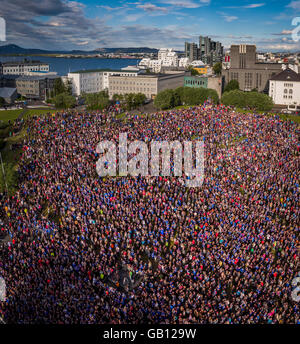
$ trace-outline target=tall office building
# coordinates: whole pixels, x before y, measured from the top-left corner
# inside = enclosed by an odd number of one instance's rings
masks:
[[[185,56],[189,58],[190,61],[196,60],[200,60],[206,64],[212,65],[217,62],[222,62],[223,54],[223,47],[220,42],[212,41],[210,37],[204,36],[199,36],[199,48],[196,43],[191,43],[185,42]]]
[[[199,36],[199,54],[198,58],[204,62],[206,64],[212,65],[216,63],[217,62],[222,62],[223,56],[223,47],[221,43],[216,41],[211,40],[211,38],[202,36]]]
[[[191,43],[185,42],[185,57],[187,57],[188,58],[190,62],[194,61],[198,59],[198,49],[197,44],[193,43]]]
[[[230,68],[226,69],[222,71],[223,75],[225,78],[225,85],[232,80],[237,80],[239,83],[240,89],[244,91],[250,91],[255,88],[257,91],[262,92],[268,93],[269,79],[274,75],[278,74],[282,69],[282,65],[278,63],[263,63],[257,62],[256,55],[256,45],[243,45],[232,45],[230,51]]]

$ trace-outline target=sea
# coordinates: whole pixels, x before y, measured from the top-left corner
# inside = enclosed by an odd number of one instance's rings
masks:
[[[70,72],[81,70],[98,69],[112,69],[119,70],[124,67],[131,66],[136,66],[140,61],[140,59],[125,59],[121,58],[117,59],[95,58],[74,58],[56,57],[34,56],[17,56],[19,57],[11,56],[0,56],[0,62],[17,61],[22,61],[25,59],[39,61],[48,63],[50,67],[50,71],[58,72],[56,73],[61,76],[67,75]]]

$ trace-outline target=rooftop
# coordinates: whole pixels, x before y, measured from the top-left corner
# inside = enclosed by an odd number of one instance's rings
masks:
[[[286,68],[286,69],[274,76],[270,78],[270,80],[279,81],[297,82],[300,82],[300,74],[299,74],[295,72],[289,68]]]
[[[33,61],[14,61],[2,62],[1,64],[4,66],[17,66],[22,64],[25,65],[48,65],[48,63],[39,61],[35,61],[31,60]]]
[[[126,71],[110,69],[92,69],[88,70],[80,70],[72,72],[70,72],[70,74],[85,73],[102,72],[117,72],[122,73],[126,72],[135,73],[138,71],[134,70],[126,70]]]
[[[2,88],[0,88],[0,97],[4,98],[8,98],[12,96],[16,90],[16,88],[12,88],[4,87]]]
[[[33,75],[23,75],[25,76],[20,76],[20,77],[16,79],[19,80],[38,80],[51,79],[55,79],[60,77],[57,75],[47,75],[43,76]]]

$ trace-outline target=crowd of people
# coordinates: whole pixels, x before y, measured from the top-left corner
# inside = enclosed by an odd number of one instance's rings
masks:
[[[217,323],[299,323],[300,305],[291,298],[293,280],[299,272],[299,126],[293,122],[256,113],[239,113],[228,107],[206,103],[197,107],[155,113],[145,116],[128,116],[122,120],[113,120],[111,112],[59,112],[29,119],[27,133],[19,166],[20,188],[13,196],[2,194],[0,204],[1,232],[10,236],[10,242],[1,246],[0,275],[5,279],[7,290],[6,300],[0,303],[0,314],[6,323],[56,323],[60,324],[95,323],[176,323],[180,324]],[[204,179],[202,187],[190,188],[185,187],[185,177],[97,176],[96,165],[99,155],[96,151],[97,144],[103,140],[118,142],[119,133],[128,133],[128,141],[175,140],[204,140],[205,162]],[[133,287],[127,289],[118,278],[119,271],[127,271]]]

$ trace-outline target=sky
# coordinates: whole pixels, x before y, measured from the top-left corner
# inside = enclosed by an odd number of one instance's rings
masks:
[[[112,0],[108,1],[94,0],[71,1],[65,0],[0,0],[0,16],[6,21],[6,42],[1,41],[0,45],[9,44],[16,44],[25,48],[37,48],[51,50],[91,50],[106,47],[145,47],[158,48],[165,47],[183,51],[185,41],[198,43],[198,35],[206,35],[215,40],[222,42],[226,49],[232,44],[256,44],[258,51],[300,51],[300,1],[282,0],[242,0],[238,1],[228,0],[162,0],[136,1]],[[292,35],[294,31],[294,40]]]

